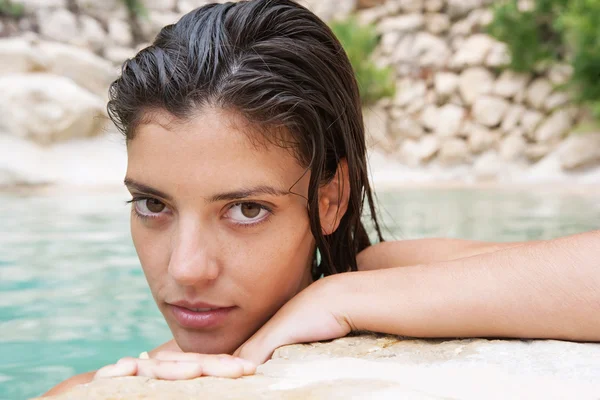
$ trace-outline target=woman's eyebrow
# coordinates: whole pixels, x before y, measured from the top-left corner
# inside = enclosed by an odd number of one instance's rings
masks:
[[[266,185],[260,185],[254,187],[228,192],[217,194],[206,199],[207,203],[212,203],[222,201],[240,200],[246,198],[259,195],[284,196],[290,194],[290,190],[284,190]],[[137,182],[130,178],[125,178],[124,183],[129,189],[134,189],[140,192],[156,196],[164,199],[168,201],[172,201],[172,197],[165,193],[146,185]]]
[[[168,201],[172,200],[171,196],[170,196],[165,193],[151,187],[135,181],[130,178],[125,178],[124,181],[125,186],[129,189],[134,189],[140,192],[162,198]]]
[[[283,196],[290,194],[290,190],[283,190],[269,186],[265,185],[261,185],[255,187],[224,193],[218,194],[211,197],[206,201],[210,203],[214,202],[223,201],[239,200],[250,197],[260,195]]]

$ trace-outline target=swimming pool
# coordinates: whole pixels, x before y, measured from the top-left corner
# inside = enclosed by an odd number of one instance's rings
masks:
[[[60,381],[74,374],[98,368],[127,355],[135,356],[169,339],[169,331],[153,303],[129,236],[127,196],[123,194],[69,194],[36,196],[0,193],[0,351],[0,399],[21,399],[37,396]],[[388,237],[403,238],[436,237],[456,237],[486,240],[508,241],[549,238],[595,229],[600,226],[600,196],[595,194],[561,193],[553,190],[455,189],[434,189],[413,188],[379,193]]]

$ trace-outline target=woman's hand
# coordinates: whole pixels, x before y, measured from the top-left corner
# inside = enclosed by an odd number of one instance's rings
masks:
[[[158,352],[154,358],[143,359],[128,357],[120,359],[116,364],[106,366],[97,371],[93,380],[127,376],[142,376],[156,379],[171,380],[185,380],[192,379],[202,376],[211,376],[231,378],[236,378],[246,375],[252,375],[257,367],[252,362],[228,355],[220,355],[176,352],[170,351]]]
[[[328,277],[317,281],[298,294],[285,304],[271,319],[240,347],[236,351],[234,355],[253,362],[260,365],[270,358],[275,349],[284,345],[333,339],[345,336],[352,331],[352,324],[349,318],[342,311],[346,294],[340,284],[340,274]]]

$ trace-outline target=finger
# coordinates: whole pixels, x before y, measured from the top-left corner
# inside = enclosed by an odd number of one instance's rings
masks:
[[[237,378],[246,375],[253,374],[255,370],[255,366],[246,363],[245,361],[240,360],[228,355],[224,356],[218,355],[205,355],[204,359],[201,363],[204,369],[204,374],[206,375],[233,378]]]
[[[161,361],[153,359],[146,360],[137,360],[138,365],[137,376],[142,376],[155,379],[170,380],[187,380],[196,378],[202,376],[204,372],[203,367],[200,363],[188,362],[166,361]]]
[[[135,376],[137,372],[137,364],[135,360],[128,358],[119,360],[116,364],[106,366],[98,370],[94,376],[94,380],[98,379],[118,377],[127,376]]]
[[[212,371],[212,366],[218,361],[221,366],[223,368],[229,368],[234,370],[233,374],[237,374],[237,368],[236,364],[242,367],[242,375],[250,375],[255,373],[256,365],[250,361],[225,354],[215,355],[210,354],[190,353],[166,351],[158,352],[153,359],[165,361],[196,362],[209,367],[209,371]],[[207,372],[205,368],[205,374],[211,375],[211,373]]]

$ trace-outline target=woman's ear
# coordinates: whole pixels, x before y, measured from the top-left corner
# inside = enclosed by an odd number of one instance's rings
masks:
[[[347,159],[342,159],[338,165],[336,173],[332,180],[319,188],[319,212],[322,231],[324,235],[330,235],[337,229],[342,218],[347,210],[350,194],[350,190]]]

